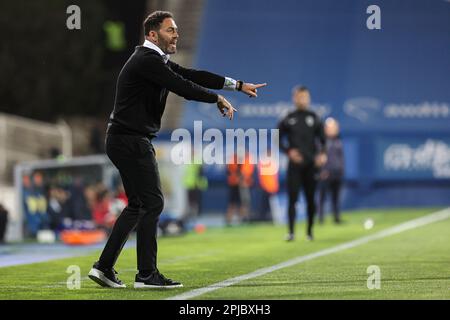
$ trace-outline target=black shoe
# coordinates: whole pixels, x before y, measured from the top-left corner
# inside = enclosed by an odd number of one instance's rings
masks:
[[[134,288],[147,288],[151,289],[164,288],[180,288],[184,286],[180,283],[167,278],[163,275],[157,270],[147,277],[144,277],[138,274],[137,274],[135,279]]]
[[[126,288],[126,285],[121,282],[117,277],[117,272],[112,268],[108,269],[100,268],[98,261],[93,266],[88,275],[89,278],[98,284],[104,287],[117,288]]]

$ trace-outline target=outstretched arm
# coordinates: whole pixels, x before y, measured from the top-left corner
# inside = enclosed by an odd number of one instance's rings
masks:
[[[258,84],[246,83],[242,81],[237,81],[233,79],[228,77],[224,77],[214,73],[207,71],[198,70],[185,68],[169,60],[168,63],[171,69],[183,77],[197,84],[206,88],[219,90],[222,89],[233,91],[235,90],[240,91],[252,97],[257,97],[257,89],[263,87],[267,85],[266,83],[262,84]]]
[[[169,60],[168,63],[170,69],[184,78],[189,80],[203,87],[211,89],[215,89],[219,90],[223,88],[225,81],[225,77],[218,75],[208,71],[197,70],[193,69],[185,68]]]
[[[170,68],[168,64],[165,64],[162,58],[156,55],[149,55],[142,59],[141,66],[138,71],[143,77],[150,81],[168,89],[178,95],[183,97],[188,100],[192,100],[209,103],[214,103],[218,101],[218,96],[216,93],[204,88],[205,87],[199,85],[175,72]]]
[[[167,66],[161,58],[154,56],[144,58],[138,72],[146,79],[168,89],[176,94],[185,98],[186,99],[209,103],[216,103],[223,116],[227,116],[232,120],[234,111],[236,111],[228,101],[224,97],[206,89],[176,73]]]

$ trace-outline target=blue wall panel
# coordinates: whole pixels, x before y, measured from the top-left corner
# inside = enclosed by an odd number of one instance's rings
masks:
[[[215,106],[193,102],[187,102],[183,118],[183,127],[192,128],[194,120],[203,120],[203,127],[230,128],[274,128],[282,114],[292,107],[290,100],[291,88],[298,83],[307,85],[311,90],[314,108],[324,117],[333,116],[340,120],[346,155],[346,177],[348,182],[344,203],[347,207],[403,205],[445,205],[450,203],[450,173],[445,168],[450,166],[450,2],[442,0],[402,0],[390,1],[340,0],[230,1],[208,0],[206,4],[195,66],[236,78],[256,82],[268,82],[268,87],[260,90],[258,99],[251,99],[239,93],[224,93],[239,111],[234,121],[230,122],[219,116]],[[381,9],[381,30],[370,30],[366,27],[367,7],[376,3]],[[225,182],[224,172],[216,169],[209,170],[211,181]],[[213,190],[205,206],[213,209],[217,199],[212,195],[218,193]],[[401,166],[394,161],[411,161],[410,165]],[[430,162],[422,168],[416,164],[421,161]],[[423,159],[406,160],[410,156]],[[386,163],[385,157],[392,157]]]

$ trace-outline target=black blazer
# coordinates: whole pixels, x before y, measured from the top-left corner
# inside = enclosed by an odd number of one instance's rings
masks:
[[[204,88],[217,89],[222,89],[225,81],[224,77],[210,72],[184,68],[169,60],[166,64],[160,54],[154,50],[143,46],[137,46],[134,52],[122,68],[117,80],[114,108],[110,117],[107,134],[127,134],[154,137],[160,128],[162,116],[165,108],[167,97],[169,90],[186,99],[209,103],[216,103],[218,98],[217,94]]]

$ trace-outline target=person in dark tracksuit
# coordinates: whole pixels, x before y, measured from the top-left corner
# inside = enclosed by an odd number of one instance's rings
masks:
[[[117,278],[114,266],[130,232],[136,228],[137,236],[137,261],[138,273],[135,278],[134,288],[169,288],[182,287],[181,283],[173,281],[162,275],[157,268],[157,224],[164,205],[164,200],[152,140],[159,130],[169,90],[187,99],[208,103],[216,103],[222,115],[232,119],[235,110],[225,98],[205,88],[236,90],[255,98],[257,89],[266,84],[253,84],[221,76],[210,72],[184,68],[171,61],[169,54],[175,53],[178,36],[178,30],[171,12],[155,11],[147,17],[144,23],[145,42],[142,46],[138,46],[123,67],[118,77],[114,107],[109,120],[106,139],[106,153],[113,163],[119,170],[128,200],[128,204],[117,220],[101,255],[90,271],[89,276],[92,280],[105,287],[122,288],[126,286]]]
[[[308,89],[303,86],[298,86],[293,89],[293,101],[297,109],[291,112],[281,120],[278,126],[280,137],[280,147],[282,151],[286,152],[289,159],[287,174],[288,208],[288,222],[289,228],[286,240],[290,241],[294,240],[296,209],[295,207],[300,189],[302,189],[305,195],[307,206],[307,239],[312,241],[313,237],[312,231],[316,209],[315,202],[316,180],[317,168],[324,164],[326,160],[325,154],[319,149],[323,148],[325,141],[322,122],[314,112],[308,109],[310,102],[310,94]]]
[[[324,216],[324,204],[327,194],[331,194],[331,200],[334,218],[334,222],[338,224],[341,223],[339,199],[340,191],[344,174],[344,158],[343,145],[339,135],[339,124],[334,118],[328,118],[325,122],[325,129],[326,141],[325,150],[327,157],[327,163],[321,168],[319,176],[319,207],[318,212],[319,222],[323,224]]]

